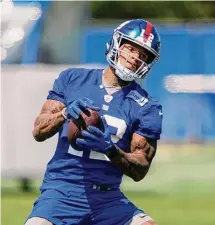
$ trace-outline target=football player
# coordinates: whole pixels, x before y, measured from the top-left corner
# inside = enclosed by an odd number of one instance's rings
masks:
[[[62,72],[55,81],[52,89],[49,93],[40,113],[35,122],[33,133],[35,140],[39,142],[44,141],[58,133],[58,142],[54,156],[48,163],[41,189],[41,194],[35,202],[31,212],[25,225],[154,225],[158,224],[143,210],[138,208],[128,200],[120,190],[120,186],[123,174],[128,176],[137,182],[141,180],[146,176],[156,152],[157,141],[160,137],[162,120],[162,109],[160,104],[134,81],[145,78],[152,66],[159,60],[160,42],[159,34],[151,23],[142,19],[136,19],[125,22],[115,29],[111,41],[107,45],[106,55],[109,67],[103,70],[99,69],[70,68]],[[82,134],[82,138],[77,138],[75,146],[70,144],[68,140],[68,128],[69,120],[78,118],[81,112],[88,108],[96,110],[101,114],[104,125],[104,131],[90,125]]]

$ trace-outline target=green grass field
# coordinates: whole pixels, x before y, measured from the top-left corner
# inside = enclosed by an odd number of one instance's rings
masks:
[[[141,193],[126,192],[127,197],[128,197],[138,206],[145,209],[160,225],[191,225],[189,224],[198,225],[215,225],[215,195],[205,193],[200,195],[198,194],[187,193],[164,195],[166,194],[147,194],[143,192]],[[2,225],[19,225],[23,224],[26,217],[31,210],[31,206],[36,197],[36,194],[19,194],[15,195],[2,195]]]
[[[165,146],[162,146],[150,171],[146,178],[141,183],[133,183],[130,179],[126,178],[123,183],[122,188],[129,199],[133,201],[138,206],[143,209],[158,222],[159,225],[215,225],[215,165],[214,161],[215,155],[215,147],[210,147],[190,146],[189,148],[179,147],[171,147],[175,149],[173,151],[169,146],[167,151]],[[22,225],[26,217],[31,210],[32,204],[37,197],[38,193],[29,194],[17,192],[9,192],[6,186],[10,187],[14,185],[14,183],[3,181],[2,185],[5,189],[2,193],[2,225]]]

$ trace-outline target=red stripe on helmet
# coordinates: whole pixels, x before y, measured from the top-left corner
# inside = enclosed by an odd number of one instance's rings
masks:
[[[152,24],[148,22],[147,23],[146,28],[144,34],[144,39],[146,39],[146,41],[149,37],[151,33],[152,28]]]

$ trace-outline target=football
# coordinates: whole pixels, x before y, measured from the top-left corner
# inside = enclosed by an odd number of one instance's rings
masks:
[[[74,145],[77,138],[80,137],[81,137],[81,131],[84,130],[90,125],[97,127],[101,129],[102,129],[102,123],[101,118],[99,112],[89,109],[88,109],[82,113],[81,114],[78,119],[74,120],[72,120],[69,122],[68,131],[68,139],[70,143],[70,144]]]

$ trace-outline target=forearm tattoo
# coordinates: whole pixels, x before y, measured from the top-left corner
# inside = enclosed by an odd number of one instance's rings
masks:
[[[38,117],[36,118],[34,126],[33,133],[34,138],[38,141],[43,141],[57,133],[63,124],[65,120],[61,112],[65,106],[64,104],[58,101],[51,100],[47,100],[45,104],[44,104],[40,113]]]
[[[119,150],[117,155],[110,159],[113,164],[122,171],[122,172],[136,181],[139,181],[144,178],[148,171],[151,163],[156,151],[156,147],[157,143],[156,140],[148,140],[145,138],[139,135],[135,134],[133,137],[131,144],[131,153],[127,153],[121,150]]]

